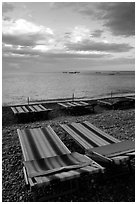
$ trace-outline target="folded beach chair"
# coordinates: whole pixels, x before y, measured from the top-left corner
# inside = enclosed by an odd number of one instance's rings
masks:
[[[76,152],[71,153],[69,150],[59,138],[50,126],[44,128],[22,129],[17,129],[17,131],[19,138],[23,154],[24,161],[24,165],[23,169],[25,177],[26,184],[30,187],[34,196],[36,196],[35,199],[40,199],[41,195],[41,191],[45,193],[43,187],[51,184],[57,181],[60,183],[67,181],[72,181],[77,179],[83,175],[98,175],[98,173],[103,172],[104,168],[85,155],[82,155]],[[64,189],[60,192],[64,193]],[[42,188],[42,190],[39,189]],[[69,190],[71,189],[66,189]]]
[[[124,164],[128,164],[131,169],[130,162],[130,160],[135,157],[135,142],[133,141],[121,141],[115,138],[104,132],[87,121],[84,122],[80,123],[65,124],[61,124],[61,126],[85,151],[86,155],[87,155],[94,160],[99,163],[103,166],[108,166]]]

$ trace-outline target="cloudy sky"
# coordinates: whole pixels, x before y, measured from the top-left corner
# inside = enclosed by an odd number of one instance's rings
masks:
[[[2,44],[3,66],[3,71],[49,71],[72,70],[134,70],[134,60],[135,56],[134,52],[135,42],[135,4],[130,2],[73,2],[49,2],[51,3],[45,2],[40,3],[32,2],[24,2],[8,3],[4,2],[2,10]]]

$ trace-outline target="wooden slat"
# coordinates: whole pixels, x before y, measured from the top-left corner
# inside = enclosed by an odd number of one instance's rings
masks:
[[[37,105],[33,105],[33,109],[34,108],[39,112],[44,111],[44,110],[40,108],[41,107]]]
[[[36,182],[35,184],[31,178],[28,178],[29,183],[31,188],[35,186],[36,184]]]
[[[106,101],[100,100],[97,101],[101,104],[112,106],[112,103]]]
[[[18,111],[18,113],[25,113],[25,111],[21,108],[23,107],[18,106],[20,107],[16,107],[16,108]]]
[[[23,168],[23,171],[26,184],[27,186],[29,183],[26,170],[24,166]]]
[[[68,105],[72,107],[76,107],[77,106],[71,103],[72,102],[67,102]]]
[[[82,101],[80,101],[80,103],[86,106],[90,105],[89,104],[89,103]]]
[[[15,107],[11,107],[12,110],[14,114],[17,114],[18,112]]]
[[[46,176],[42,176],[42,178],[40,175],[39,177],[35,177],[35,179],[39,187],[43,185],[49,185],[51,181],[51,179]]]
[[[37,112],[32,106],[28,106],[31,110],[33,112]]]
[[[81,106],[83,105],[78,102],[70,102],[77,106]]]
[[[48,111],[46,110],[50,110],[52,109],[48,109],[43,106],[44,105],[39,104],[38,106],[43,110]]]
[[[112,159],[114,164],[119,165],[124,163],[128,163],[126,162],[129,161],[129,156],[116,156],[118,157],[113,157]]]
[[[58,179],[61,181],[64,181],[76,178],[79,178],[82,172],[86,172],[90,174],[92,174],[102,172],[102,173],[104,172],[104,168],[97,164],[97,166],[89,166],[83,167],[79,169],[75,170],[71,170],[66,172],[57,173],[55,174],[53,179],[57,178]],[[39,185],[44,183],[45,181],[47,185],[48,184],[49,184],[52,179],[52,176],[48,177],[50,176],[46,176],[42,177],[35,177],[35,179],[38,183]]]
[[[80,172],[76,170],[71,170],[67,172],[63,172],[61,173],[55,174],[55,177],[61,180],[62,181],[69,180],[75,178],[79,178],[80,176]]]
[[[59,103],[57,104],[65,108],[71,107],[70,106],[69,104],[69,106],[64,103]]]
[[[29,110],[25,107],[27,106],[22,106],[22,107],[28,114]]]
[[[84,171],[85,171],[91,174],[98,173],[100,172],[100,169],[96,168],[92,166],[87,166],[80,169]]]

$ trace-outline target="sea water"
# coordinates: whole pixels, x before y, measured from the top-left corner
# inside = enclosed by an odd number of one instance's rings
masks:
[[[74,93],[74,98],[92,98],[96,97],[110,95],[112,92],[113,94],[120,93],[131,93],[135,92],[135,72],[106,72],[99,71],[97,72],[90,71],[86,72],[75,73],[71,72],[51,72],[53,73],[45,72],[25,72],[3,73],[2,82],[2,101],[3,105],[8,104],[19,104],[26,103],[29,96],[31,101],[38,101],[42,100],[66,98],[71,98]]]

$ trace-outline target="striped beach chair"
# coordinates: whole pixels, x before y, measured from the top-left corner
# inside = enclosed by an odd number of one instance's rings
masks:
[[[92,176],[104,171],[104,168],[85,155],[82,155],[76,152],[71,153],[70,151],[59,138],[50,126],[44,128],[22,129],[17,129],[17,131],[19,138],[23,155],[24,165],[23,169],[26,183],[30,188],[32,192],[35,197],[35,201],[41,199],[42,193],[45,186],[48,186],[54,182],[58,182],[61,183],[69,180],[70,182],[74,180],[78,179],[83,175],[90,175]],[[64,189],[62,189],[61,193],[64,193]],[[69,191],[71,189],[66,189]]]
[[[130,162],[130,161],[135,155],[135,142],[133,141],[121,141],[111,136],[93,125],[87,121],[84,122],[80,123],[65,124],[61,124],[61,127],[79,144],[85,151],[86,155],[93,159],[97,162],[104,166],[108,166],[124,164],[127,163],[131,169]]]

